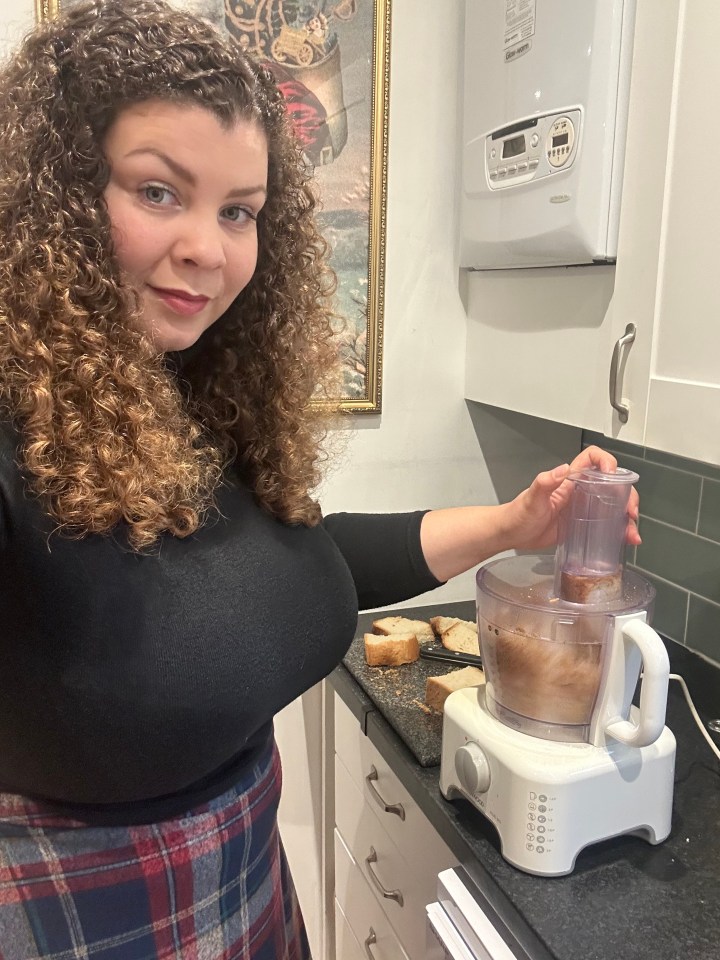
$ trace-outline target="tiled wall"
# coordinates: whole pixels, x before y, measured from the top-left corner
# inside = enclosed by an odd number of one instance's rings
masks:
[[[640,496],[640,531],[643,543],[628,554],[627,562],[650,580],[658,592],[653,623],[658,631],[720,665],[720,468],[700,462],[629,444],[586,431],[583,435],[583,445],[596,444],[615,453],[620,465],[636,471],[641,477],[637,485]]]

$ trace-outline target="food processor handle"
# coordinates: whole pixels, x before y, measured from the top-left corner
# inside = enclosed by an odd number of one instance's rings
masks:
[[[637,724],[629,720],[620,720],[609,723],[605,728],[606,733],[615,739],[632,746],[640,747],[649,745],[658,739],[664,727],[665,722],[669,676],[669,660],[666,648],[657,633],[645,622],[639,619],[634,619],[622,625],[622,634],[625,641],[630,641],[638,647],[643,663],[643,674],[640,691],[639,715]]]

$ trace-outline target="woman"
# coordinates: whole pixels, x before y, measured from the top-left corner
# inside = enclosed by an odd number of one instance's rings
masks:
[[[271,730],[273,714],[334,669],[353,637],[358,607],[392,603],[431,588],[502,549],[553,543],[568,465],[542,475],[509,505],[395,515],[322,517],[312,492],[318,481],[324,414],[308,401],[331,390],[336,366],[331,327],[333,280],[314,221],[315,199],[273,79],[210,27],[163,4],[144,0],[93,0],[31,34],[0,77],[0,514],[0,617],[0,954],[7,960],[32,957],[131,960],[177,957],[305,958],[310,956],[275,825],[281,772]],[[571,465],[616,466],[613,457],[591,447]]]

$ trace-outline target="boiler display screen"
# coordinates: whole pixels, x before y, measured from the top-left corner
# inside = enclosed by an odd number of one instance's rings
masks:
[[[521,135],[507,140],[503,142],[502,158],[505,159],[517,156],[525,151],[525,139],[524,135]]]
[[[569,142],[569,135],[567,132],[562,134],[552,137],[552,146],[553,148],[565,145]]]

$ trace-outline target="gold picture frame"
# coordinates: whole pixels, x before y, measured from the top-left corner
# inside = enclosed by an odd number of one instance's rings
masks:
[[[323,119],[326,140],[312,144],[323,209],[319,217],[331,249],[331,262],[338,276],[338,311],[342,322],[338,332],[343,360],[343,388],[332,404],[350,412],[379,413],[381,409],[386,238],[391,10],[391,0],[315,0],[310,4],[284,0],[170,0],[176,4],[213,18],[241,40],[241,44],[266,58],[292,91],[300,115],[311,106]],[[48,20],[77,0],[35,0],[37,20]],[[303,23],[290,20],[286,10],[310,9],[318,13]]]

